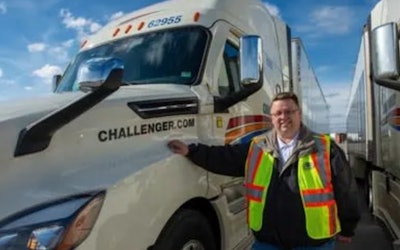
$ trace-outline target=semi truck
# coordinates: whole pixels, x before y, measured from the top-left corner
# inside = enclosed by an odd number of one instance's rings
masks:
[[[291,91],[297,94],[299,98],[299,102],[301,106],[302,114],[302,122],[308,126],[312,130],[319,133],[328,134],[330,133],[330,108],[322,89],[316,74],[315,73],[301,38],[296,37],[291,40],[292,74],[292,84],[288,91]]]
[[[82,42],[81,47],[62,75],[54,77],[54,93],[0,104],[0,249],[126,249],[145,250],[208,249],[245,249],[252,243],[252,235],[246,224],[246,205],[244,194],[243,179],[214,174],[194,165],[185,158],[172,153],[166,146],[171,139],[180,139],[189,142],[201,142],[215,145],[242,143],[272,128],[269,110],[271,98],[276,92],[286,90],[296,91],[302,97],[304,116],[318,117],[311,111],[327,112],[325,98],[318,96],[320,102],[307,102],[308,94],[322,94],[300,41],[291,39],[289,27],[278,18],[271,15],[260,0],[173,0],[155,4],[132,12],[112,21]],[[302,84],[303,79],[311,79],[313,85]],[[309,124],[321,130],[326,124]]]
[[[347,112],[347,150],[350,164],[357,178],[363,181],[365,189],[365,197],[374,216],[383,222],[392,234],[395,239],[394,243],[398,248],[400,235],[400,148],[399,144],[400,138],[400,91],[399,38],[398,34],[400,17],[398,10],[400,9],[400,2],[396,0],[380,0],[372,10],[366,23],[363,27],[356,66],[354,73]]]

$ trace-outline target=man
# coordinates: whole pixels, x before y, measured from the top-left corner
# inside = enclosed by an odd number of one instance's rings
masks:
[[[183,142],[176,140],[170,141],[168,145],[173,152],[186,156],[196,164],[208,170],[219,174],[235,176],[245,176],[246,196],[248,203],[248,223],[254,234],[256,240],[253,249],[334,249],[336,240],[346,243],[350,243],[356,226],[360,218],[357,196],[357,188],[350,168],[343,152],[329,137],[312,132],[301,122],[301,112],[297,97],[294,93],[284,92],[276,95],[271,104],[271,112],[273,129],[264,135],[254,138],[249,144],[243,145],[208,146],[201,144],[192,144],[188,146]]]

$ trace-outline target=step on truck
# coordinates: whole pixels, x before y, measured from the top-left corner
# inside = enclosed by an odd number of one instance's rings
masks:
[[[97,249],[173,250],[180,249],[244,249],[251,244],[252,236],[246,224],[246,205],[242,179],[212,174],[194,165],[185,158],[171,153],[166,144],[172,139],[220,145],[228,143],[242,143],[270,129],[269,102],[277,91],[299,89],[293,85],[300,84],[300,77],[293,81],[292,77],[290,29],[278,18],[271,16],[262,2],[254,0],[175,0],[158,3],[130,13],[110,22],[83,42],[79,51],[61,76],[54,76],[54,93],[0,104],[0,249]],[[310,77],[310,72],[302,74],[299,60],[296,64],[296,76]],[[305,115],[312,115],[313,107],[309,106]]]
[[[380,0],[372,10],[362,32],[358,57],[354,73],[347,114],[347,150],[350,164],[357,178],[363,181],[365,190],[365,198],[373,215],[380,219],[390,231],[395,239],[394,245],[399,248],[400,230],[400,117],[400,56],[399,51],[400,1],[396,0]]]

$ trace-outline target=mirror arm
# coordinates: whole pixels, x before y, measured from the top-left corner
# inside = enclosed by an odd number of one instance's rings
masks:
[[[239,92],[231,94],[225,97],[214,96],[214,112],[219,113],[223,112],[230,107],[238,102],[243,100],[260,89],[262,87],[262,83],[260,80],[259,82],[245,87],[244,89]]]
[[[400,91],[400,81],[396,80],[388,79],[383,79],[375,77],[374,76],[374,80],[378,85]]]
[[[30,124],[20,131],[19,136],[14,154],[15,157],[38,152],[46,149],[49,145],[52,137],[55,132],[87,111],[113,93],[119,88],[122,79],[123,71],[122,69],[113,69],[104,83],[99,88],[68,104],[54,111],[42,118]]]

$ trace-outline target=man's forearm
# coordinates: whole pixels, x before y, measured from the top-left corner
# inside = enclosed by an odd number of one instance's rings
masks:
[[[189,147],[189,153],[187,156],[192,162],[204,168],[205,169],[218,174],[233,176],[244,176],[245,163],[247,155],[248,148],[248,144],[242,145],[237,145],[213,146],[209,146],[202,144],[190,144]]]

